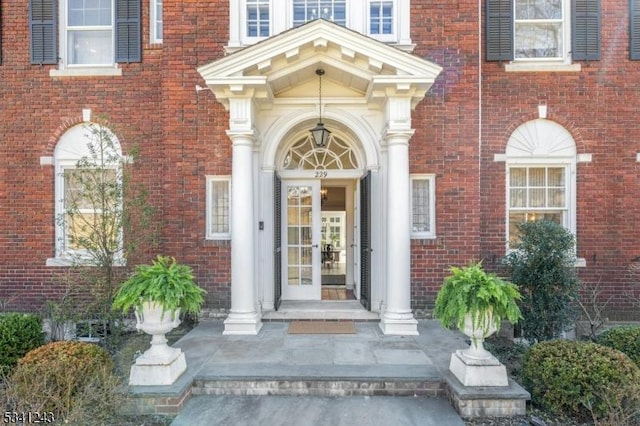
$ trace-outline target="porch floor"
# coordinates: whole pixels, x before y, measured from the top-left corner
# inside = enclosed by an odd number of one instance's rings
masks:
[[[418,326],[419,336],[384,336],[377,322],[356,322],[356,334],[334,335],[305,335],[288,333],[289,323],[280,321],[265,322],[257,336],[223,335],[224,325],[222,321],[207,320],[202,322],[173,346],[182,349],[186,356],[188,369],[172,386],[131,386],[130,391],[138,400],[137,412],[178,414],[173,425],[222,424],[210,422],[230,405],[230,397],[235,404],[253,406],[262,398],[260,404],[284,403],[289,398],[303,395],[307,398],[317,398],[321,407],[334,397],[347,397],[356,405],[375,409],[377,397],[382,405],[385,398],[414,398],[415,410],[421,411],[436,405],[439,416],[434,423],[426,422],[420,424],[462,425],[460,418],[444,397],[445,382],[452,376],[448,369],[451,353],[468,346],[462,334],[443,329],[436,320],[420,320]],[[317,423],[299,423],[300,418],[292,417],[291,422],[278,424],[313,424]],[[270,424],[252,418],[245,424]],[[396,405],[406,410],[406,403],[398,400]],[[292,407],[305,402],[288,401]],[[414,393],[411,386],[416,383],[420,384]],[[166,407],[159,407],[158,401],[165,401]],[[450,418],[452,422],[444,421],[443,417]]]

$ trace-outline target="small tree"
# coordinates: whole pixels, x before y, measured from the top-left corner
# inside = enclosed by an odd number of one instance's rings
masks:
[[[521,326],[524,337],[538,341],[547,340],[559,337],[561,333],[571,328],[577,318],[577,306],[579,281],[575,269],[575,245],[574,236],[562,226],[552,221],[543,221],[519,223],[520,241],[515,244],[514,250],[507,255],[506,264],[510,269],[512,282],[518,285],[522,295],[520,303],[523,319]]]
[[[76,295],[86,295],[86,287],[90,290],[91,302],[86,308],[88,314],[104,319],[109,319],[113,298],[127,261],[146,247],[152,247],[156,242],[157,230],[152,219],[154,211],[147,201],[147,192],[143,185],[133,183],[131,176],[133,161],[124,161],[136,158],[136,152],[126,158],[121,154],[118,140],[105,123],[90,123],[86,125],[88,154],[77,161],[75,168],[64,170],[65,191],[64,198],[64,209],[57,219],[65,231],[62,243],[65,253],[77,271],[77,279],[66,277],[65,281],[77,290],[81,288],[85,291],[71,291]]]

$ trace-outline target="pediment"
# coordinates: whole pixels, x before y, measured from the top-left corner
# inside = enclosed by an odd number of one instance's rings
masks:
[[[412,106],[420,101],[441,71],[441,66],[409,53],[325,20],[315,20],[228,55],[209,64],[199,67],[198,71],[219,101],[228,107],[229,97],[250,95],[260,102],[272,102],[276,99],[300,98],[317,96],[317,82],[316,69],[324,68],[323,90],[328,97],[362,98],[371,101],[388,95],[390,90],[412,97]]]

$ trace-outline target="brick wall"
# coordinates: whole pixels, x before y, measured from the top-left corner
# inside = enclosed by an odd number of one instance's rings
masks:
[[[582,70],[577,72],[506,73],[502,63],[483,63],[482,141],[481,218],[481,252],[486,264],[496,267],[505,250],[505,162],[493,162],[494,154],[504,153],[509,136],[517,126],[537,117],[537,105],[543,101],[548,107],[548,118],[565,127],[575,139],[578,154],[592,154],[592,162],[577,164],[577,254],[586,260],[587,267],[578,269],[584,287],[600,282],[604,300],[612,295],[610,315],[612,319],[628,319],[637,314],[624,294],[632,280],[628,272],[629,263],[640,255],[640,164],[636,162],[636,154],[639,150],[637,108],[640,98],[637,83],[640,63],[628,59],[629,16],[627,3],[622,2],[602,2],[602,57],[600,61],[581,62]]]

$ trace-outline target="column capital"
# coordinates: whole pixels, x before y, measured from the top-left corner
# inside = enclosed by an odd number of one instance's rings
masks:
[[[249,146],[253,147],[258,139],[258,132],[254,129],[249,130],[227,130],[226,132],[227,136],[231,139],[233,146]]]
[[[398,145],[408,145],[410,139],[413,135],[415,133],[415,129],[392,130],[388,128],[383,132],[383,140],[387,146]]]

